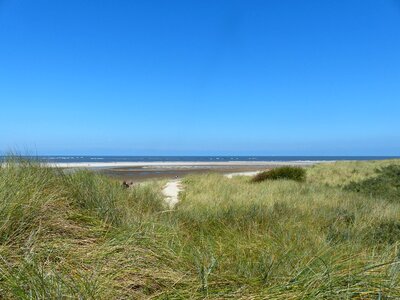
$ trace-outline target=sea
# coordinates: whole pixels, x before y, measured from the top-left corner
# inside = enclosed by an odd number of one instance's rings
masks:
[[[79,163],[108,162],[220,162],[243,161],[264,161],[279,162],[302,161],[331,161],[354,160],[358,161],[369,160],[378,160],[400,158],[400,156],[83,156],[75,155],[73,156],[22,156],[22,158],[52,163]],[[4,160],[6,156],[0,156],[0,161]]]

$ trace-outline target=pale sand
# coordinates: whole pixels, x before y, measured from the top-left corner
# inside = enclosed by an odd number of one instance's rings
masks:
[[[255,171],[243,172],[229,173],[224,175],[225,177],[230,178],[234,177],[235,176],[253,176],[259,173],[260,172],[261,172],[261,170],[259,171]]]
[[[170,209],[173,209],[174,207],[179,201],[178,195],[182,188],[181,187],[181,180],[172,180],[168,182],[167,183],[163,189],[162,192],[164,194],[166,203],[168,204]]]

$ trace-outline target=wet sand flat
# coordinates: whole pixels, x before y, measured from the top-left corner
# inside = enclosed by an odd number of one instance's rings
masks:
[[[199,168],[131,168],[114,168],[104,169],[98,170],[98,172],[117,179],[124,180],[138,181],[142,181],[150,179],[165,178],[167,179],[172,178],[180,178],[186,175],[191,174],[218,173],[224,174],[229,173],[243,172],[254,171],[270,169],[273,166],[265,166],[243,167],[205,167]]]
[[[290,165],[307,166],[317,163],[315,162],[241,162],[209,163],[201,163],[197,162],[191,163],[186,162],[184,163],[163,163],[113,167],[108,168],[102,167],[97,169],[98,172],[117,179],[137,182],[152,179],[162,179],[181,178],[189,174],[219,173],[224,174],[254,172],[265,170],[284,165]]]

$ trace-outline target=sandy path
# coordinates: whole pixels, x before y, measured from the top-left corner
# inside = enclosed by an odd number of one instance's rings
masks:
[[[165,196],[165,200],[171,210],[172,210],[179,201],[179,192],[182,191],[181,180],[171,180],[167,182],[162,191],[163,195]],[[256,175],[259,171],[253,171],[249,172],[240,172],[225,174],[224,176],[228,178],[231,178],[235,176],[252,176]]]
[[[238,172],[234,173],[224,174],[225,177],[230,178],[231,178],[235,176],[253,176],[259,173],[261,171],[250,171],[248,172]]]
[[[173,209],[175,206],[179,201],[178,197],[179,193],[182,189],[181,184],[181,180],[172,180],[168,182],[167,183],[163,189],[162,192],[164,194],[166,203],[168,204],[170,209]]]

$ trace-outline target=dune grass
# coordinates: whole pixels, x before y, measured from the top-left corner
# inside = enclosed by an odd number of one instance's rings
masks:
[[[183,180],[184,189],[175,210],[169,210],[161,196],[162,182],[149,182],[130,189],[123,189],[118,182],[88,171],[65,174],[57,169],[46,168],[37,163],[10,160],[0,170],[0,298],[9,299],[240,299],[395,299],[400,297],[400,202],[352,191],[344,187],[352,182],[361,182],[379,176],[377,169],[390,165],[400,165],[399,161],[365,162],[344,162],[318,165],[307,169],[307,180],[303,182],[285,180],[267,181],[253,185],[248,177],[227,178],[216,174],[189,176]]]
[[[332,163],[323,163],[313,166],[307,173],[307,181],[334,186],[343,186],[352,182],[358,182],[367,178],[378,176],[377,170],[392,165],[400,166],[400,159],[392,159],[388,160],[364,161],[339,161]]]
[[[394,201],[400,201],[400,165],[390,165],[379,169],[376,171],[377,175],[373,177],[364,179],[364,180],[357,182],[352,182],[345,186],[346,190],[358,192],[368,196],[368,195],[378,199],[381,198]]]

